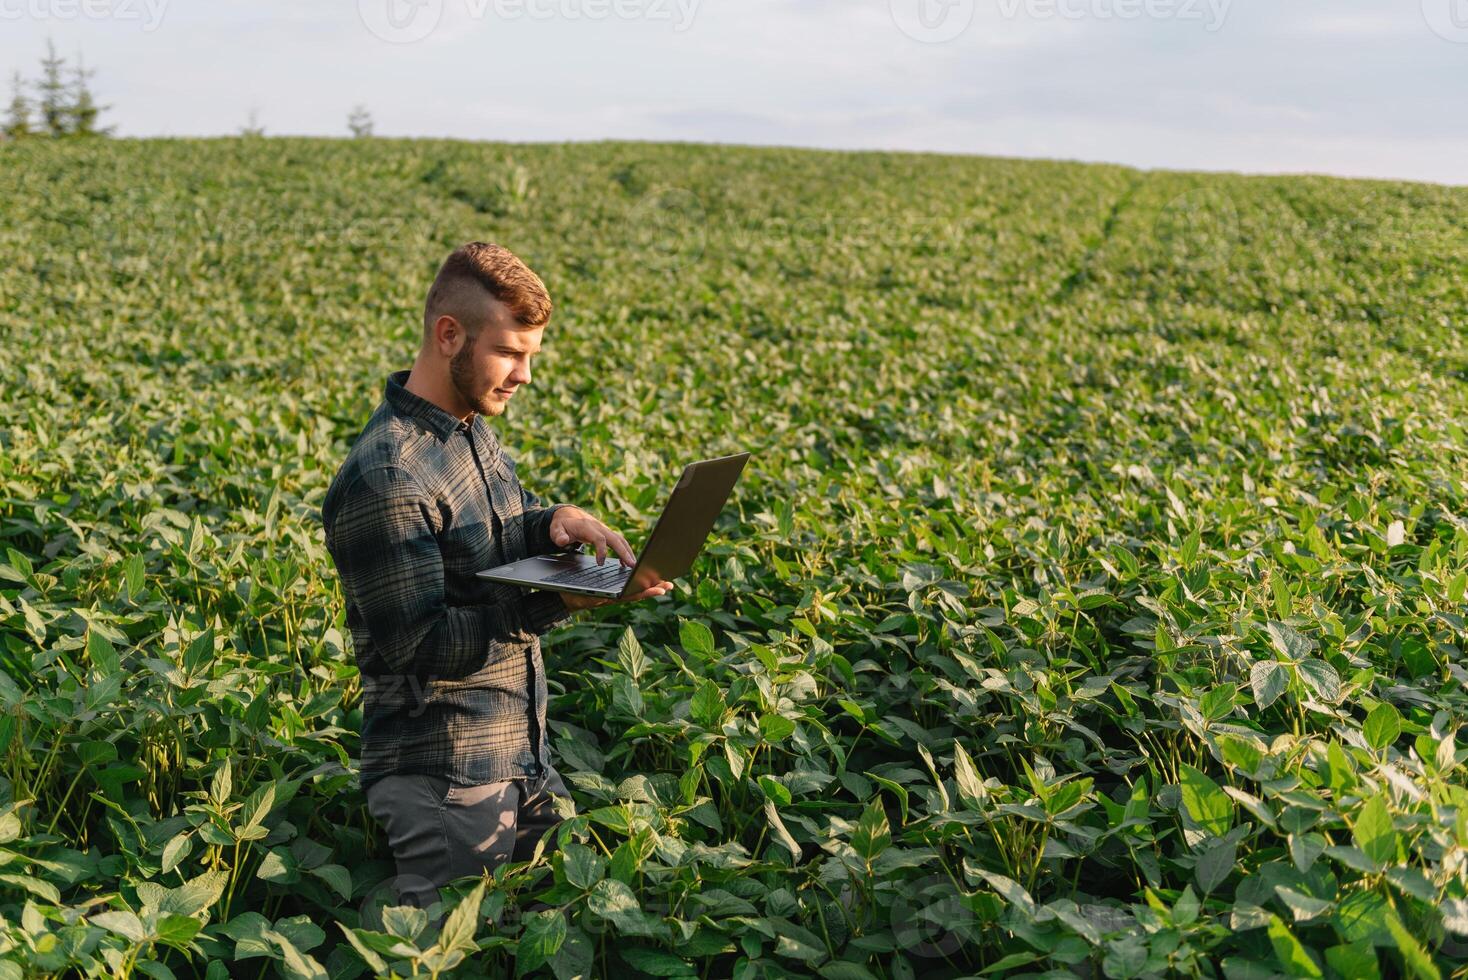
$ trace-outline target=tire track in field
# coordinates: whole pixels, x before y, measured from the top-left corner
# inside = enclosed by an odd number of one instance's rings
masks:
[[[1147,174],[1138,173],[1113,201],[1097,233],[1086,242],[1083,253],[1068,273],[1059,280],[1051,290],[1033,303],[1027,312],[1015,320],[1007,336],[1024,335],[1031,326],[1067,302],[1086,280],[1090,268],[1095,259],[1105,248],[1114,235],[1118,220],[1147,179]],[[959,373],[967,368],[961,358],[959,363],[954,365],[950,373]]]
[[[1073,269],[1046,298],[1037,311],[1067,302],[1071,296],[1086,280],[1091,264],[1113,237],[1117,221],[1122,212],[1127,208],[1146,179],[1146,174],[1138,174],[1112,204],[1099,233],[1088,246],[1086,251]],[[1027,326],[1031,319],[1027,316],[1022,323]]]

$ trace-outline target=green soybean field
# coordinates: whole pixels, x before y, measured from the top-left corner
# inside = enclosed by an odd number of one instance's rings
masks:
[[[1318,178],[1188,174],[1045,161],[641,143],[525,144],[241,138],[212,140],[26,141],[0,149],[0,977],[825,977],[1468,977],[1468,693],[1468,188]],[[319,516],[325,488],[395,370],[408,366],[420,340],[423,293],[444,255],[471,239],[507,245],[543,277],[557,306],[529,385],[494,425],[527,487],[547,502],[577,502],[640,545],[684,462],[748,449],[753,455],[694,571],[666,598],[584,612],[545,637],[552,744],[576,807],[538,858],[443,890],[442,919],[391,902],[393,862],[356,782],[361,685]]]

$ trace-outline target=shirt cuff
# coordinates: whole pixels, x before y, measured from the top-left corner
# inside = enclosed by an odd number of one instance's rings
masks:
[[[534,549],[533,554],[538,555],[549,554],[561,550],[552,540],[550,534],[552,521],[556,511],[570,505],[562,503],[545,508],[539,516],[539,524],[534,537]],[[568,550],[579,550],[575,547]]]
[[[547,632],[556,625],[571,616],[571,612],[566,606],[559,593],[551,591],[533,591],[521,603],[521,618],[526,631],[539,635]]]

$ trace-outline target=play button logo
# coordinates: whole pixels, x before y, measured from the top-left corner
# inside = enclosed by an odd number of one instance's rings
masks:
[[[890,0],[891,14],[894,22],[903,33],[916,40],[926,43],[942,43],[956,38],[968,28],[975,15],[975,0]]]
[[[370,33],[384,41],[396,44],[406,44],[423,40],[433,32],[441,21],[443,10],[443,0],[357,0],[360,18]]]

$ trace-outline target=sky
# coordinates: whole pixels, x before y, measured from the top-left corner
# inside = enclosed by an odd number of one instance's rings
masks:
[[[235,134],[254,116],[267,134],[346,135],[349,111],[365,105],[379,135],[519,141],[622,139],[929,151],[1117,162],[1141,167],[1279,173],[1294,171],[1468,184],[1468,0],[396,0],[0,0],[0,70],[34,76],[48,37],[69,60],[82,55],[119,136]]]

